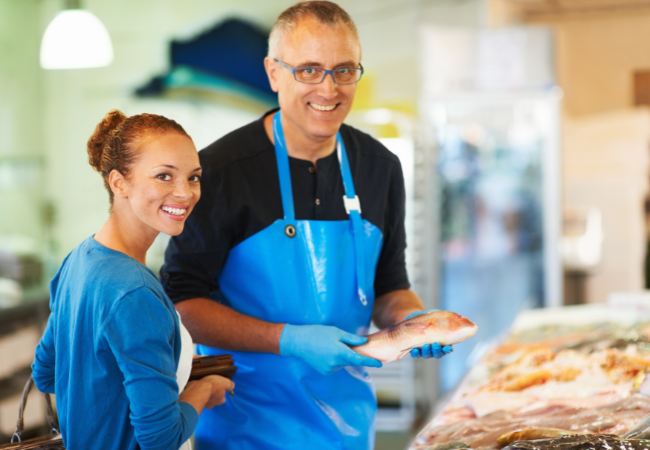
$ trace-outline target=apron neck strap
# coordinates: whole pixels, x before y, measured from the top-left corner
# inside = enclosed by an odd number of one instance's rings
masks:
[[[337,147],[336,149],[340,167],[345,193],[343,200],[346,211],[350,216],[352,210],[361,213],[360,201],[356,195],[345,145],[339,131],[336,137]]]
[[[284,216],[285,220],[293,222],[295,218],[294,206],[288,155],[282,127],[280,110],[273,116],[273,123],[274,143],[280,184],[281,194]]]
[[[345,145],[343,141],[339,132],[336,137],[336,146],[337,156],[339,161],[344,188],[346,197],[352,199],[356,196],[350,168],[346,150]]]

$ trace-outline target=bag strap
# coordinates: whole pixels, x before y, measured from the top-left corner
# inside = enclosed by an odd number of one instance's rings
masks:
[[[14,443],[14,438],[18,438],[18,443],[22,444],[21,436],[24,429],[24,413],[29,393],[34,383],[32,375],[31,374],[28,380],[24,387],[19,407],[18,418],[16,422],[16,429],[11,439],[11,443]],[[43,393],[46,401],[46,411],[47,421],[52,433],[60,433],[58,421],[53,411],[50,395],[46,393]]]

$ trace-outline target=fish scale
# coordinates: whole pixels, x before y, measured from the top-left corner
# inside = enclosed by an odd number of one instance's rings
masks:
[[[355,351],[383,362],[389,362],[399,360],[414,348],[433,343],[438,343],[442,346],[456,344],[462,342],[475,334],[478,328],[475,324],[460,314],[447,311],[436,311],[417,316],[368,336],[368,343],[358,346],[350,346]]]

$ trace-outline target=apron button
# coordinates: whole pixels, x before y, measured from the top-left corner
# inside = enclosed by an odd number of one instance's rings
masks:
[[[287,225],[284,230],[286,235],[290,238],[291,238],[295,237],[297,233],[296,228],[292,225]]]

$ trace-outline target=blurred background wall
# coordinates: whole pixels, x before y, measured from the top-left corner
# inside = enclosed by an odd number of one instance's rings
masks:
[[[611,292],[643,289],[647,285],[644,266],[646,255],[646,230],[644,209],[640,207],[647,197],[649,124],[647,107],[649,103],[647,75],[650,71],[650,54],[646,49],[650,36],[650,5],[646,2],[631,0],[586,0],[553,2],[541,0],[526,1],[490,0],[490,23],[496,26],[523,24],[550,26],[554,31],[557,83],[563,88],[563,194],[565,207],[588,206],[598,207],[602,214],[603,244],[601,261],[580,283],[584,283],[583,297],[589,302],[604,302]]]
[[[650,6],[646,2],[634,0],[598,0],[556,1],[538,0],[526,1],[490,0],[490,23],[495,26],[506,26],[516,24],[540,24],[551,26],[555,31],[556,47],[557,79],[565,94],[563,105],[565,113],[571,116],[577,116],[628,108],[636,104],[634,87],[635,73],[650,70],[650,55],[646,50],[646,44],[650,38]]]
[[[38,208],[24,208],[39,201],[42,187],[36,172],[42,170],[44,154],[42,131],[43,127],[43,73],[40,69],[38,59],[42,28],[40,23],[41,3],[36,1],[1,1],[0,6],[0,58],[2,66],[0,73],[0,191],[0,208],[3,212],[3,219],[0,224],[3,233],[23,233],[39,239],[42,237],[41,220]],[[22,211],[12,217],[11,211]],[[21,169],[14,171],[14,166]]]

